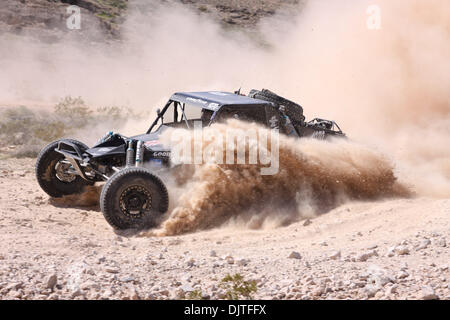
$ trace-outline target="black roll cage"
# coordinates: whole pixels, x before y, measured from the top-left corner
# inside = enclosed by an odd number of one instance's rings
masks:
[[[162,120],[162,124],[164,124],[163,120],[164,116],[165,113],[172,103],[174,103],[174,119],[178,119],[178,107],[180,107],[182,114],[180,121],[184,120],[186,124],[188,129],[190,129],[190,128],[187,117],[184,111],[185,111],[186,104],[175,100],[169,100],[163,108],[158,114],[157,117],[153,122],[150,127],[145,134],[149,134],[157,124],[160,118]],[[194,104],[193,107],[197,107]]]

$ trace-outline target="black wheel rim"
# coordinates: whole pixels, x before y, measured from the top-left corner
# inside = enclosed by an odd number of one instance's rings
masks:
[[[131,218],[141,218],[151,209],[152,203],[151,193],[145,188],[141,186],[131,186],[123,190],[120,197],[119,204],[121,212],[125,215]]]

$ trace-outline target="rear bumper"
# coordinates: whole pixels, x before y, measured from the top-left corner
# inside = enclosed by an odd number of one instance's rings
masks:
[[[79,162],[84,162],[83,156],[84,150],[80,149],[80,147],[70,141],[66,141],[62,140],[58,144],[57,148],[55,148],[55,151],[63,155],[71,164],[78,174],[80,176],[84,179],[88,181],[92,181],[92,179],[88,178]]]

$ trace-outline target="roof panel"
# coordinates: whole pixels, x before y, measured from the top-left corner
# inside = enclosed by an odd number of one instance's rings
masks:
[[[271,105],[271,103],[267,101],[252,98],[228,92],[216,91],[210,91],[206,92],[179,92],[172,95],[171,100],[178,101],[184,103],[195,105],[203,108],[215,111],[219,108],[226,105],[253,105],[251,104],[260,105]]]

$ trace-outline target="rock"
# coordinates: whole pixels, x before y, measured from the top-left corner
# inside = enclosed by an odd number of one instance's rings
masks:
[[[416,248],[416,250],[420,250],[425,249],[431,244],[431,241],[428,239],[424,239]]]
[[[314,297],[316,297],[320,296],[325,292],[325,288],[321,286],[320,286],[316,288],[311,291],[311,295]]]
[[[377,286],[382,287],[389,283],[394,283],[395,279],[393,275],[388,271],[387,270],[382,268],[377,265],[370,265],[367,269],[367,274],[368,276],[367,281],[372,284],[376,284]]]
[[[100,285],[98,283],[91,280],[88,280],[80,285],[80,288],[83,290],[89,290],[91,289],[100,290]]]
[[[187,284],[185,284],[179,287],[179,289],[183,291],[185,293],[193,292],[194,290],[194,289],[191,285]]]
[[[178,287],[182,285],[183,284],[179,281],[174,281],[172,284],[173,286]]]
[[[356,261],[363,262],[367,261],[371,256],[367,253],[362,253],[364,254],[358,254],[360,255],[356,256]]]
[[[301,257],[300,253],[296,252],[297,251],[292,251],[288,257],[288,258],[295,259],[301,259]]]
[[[135,288],[132,288],[128,290],[127,295],[130,300],[137,300],[139,299],[139,295],[136,290]]]
[[[167,297],[171,294],[170,293],[167,289],[164,289],[158,292],[160,296],[161,295]]]
[[[217,255],[216,251],[212,250],[210,252],[210,256],[213,257],[217,257]]]
[[[96,275],[95,271],[91,268],[89,268],[86,270],[86,274],[92,275],[95,276]]]
[[[189,267],[193,267],[195,264],[195,260],[192,258],[187,261],[187,266]]]
[[[117,268],[113,267],[107,267],[106,266],[105,271],[109,273],[116,274],[120,272],[121,271]]]
[[[13,290],[9,292],[9,296],[13,297],[14,298],[20,299],[22,297],[22,293],[19,291],[18,291]]]
[[[423,286],[421,292],[421,299],[424,300],[436,300],[440,298],[435,294],[435,293],[434,289],[430,286]]]
[[[50,289],[54,290],[52,289],[56,286],[57,282],[57,275],[55,274],[53,274],[49,276],[45,282],[46,284],[46,288]]]
[[[210,300],[211,298],[211,296],[210,295],[206,293],[202,293],[202,300]]]
[[[410,251],[408,247],[403,245],[399,246],[398,245],[395,249],[395,253],[398,255],[405,255],[409,254]]]
[[[185,293],[182,289],[178,288],[170,295],[175,299],[184,299],[186,297],[185,294]]]
[[[76,288],[76,290],[72,292],[71,297],[72,298],[78,297],[79,296],[83,296],[83,293],[79,287],[77,290]]]
[[[403,270],[401,270],[397,275],[397,279],[403,279],[408,277],[409,275],[409,273]]]
[[[134,282],[136,279],[133,277],[126,277],[121,280],[123,282]]]
[[[111,291],[113,290],[108,289],[104,291],[102,295],[102,299],[108,299],[114,295],[115,294]]]
[[[10,284],[6,286],[6,290],[11,291],[15,291],[21,289],[23,287],[23,283],[21,282],[17,282]]]
[[[388,249],[386,255],[388,257],[393,257],[395,254],[395,249],[396,247],[394,246],[389,248]]]
[[[397,293],[397,291],[398,285],[395,284],[391,286],[386,289],[385,294],[385,295],[389,297],[390,296],[396,293]]]
[[[310,219],[306,219],[303,224],[303,226],[307,226],[313,223],[312,222]]]
[[[216,297],[219,299],[225,299],[226,297],[226,292],[223,290],[218,290],[216,293]]]
[[[55,293],[54,293],[50,295],[49,295],[48,299],[51,300],[59,300],[59,295]]]
[[[442,247],[446,247],[446,242],[445,238],[440,238],[440,239],[436,241],[436,245]]]
[[[193,278],[192,275],[188,274],[182,277],[182,281],[187,282],[191,282],[192,278]]]
[[[245,259],[241,259],[237,260],[237,265],[242,266],[246,266],[249,262],[249,260]]]
[[[157,296],[153,293],[148,293],[145,298],[148,300],[156,300],[157,298]]]
[[[341,251],[336,251],[332,252],[329,256],[329,259],[333,260],[337,260],[341,258]]]

